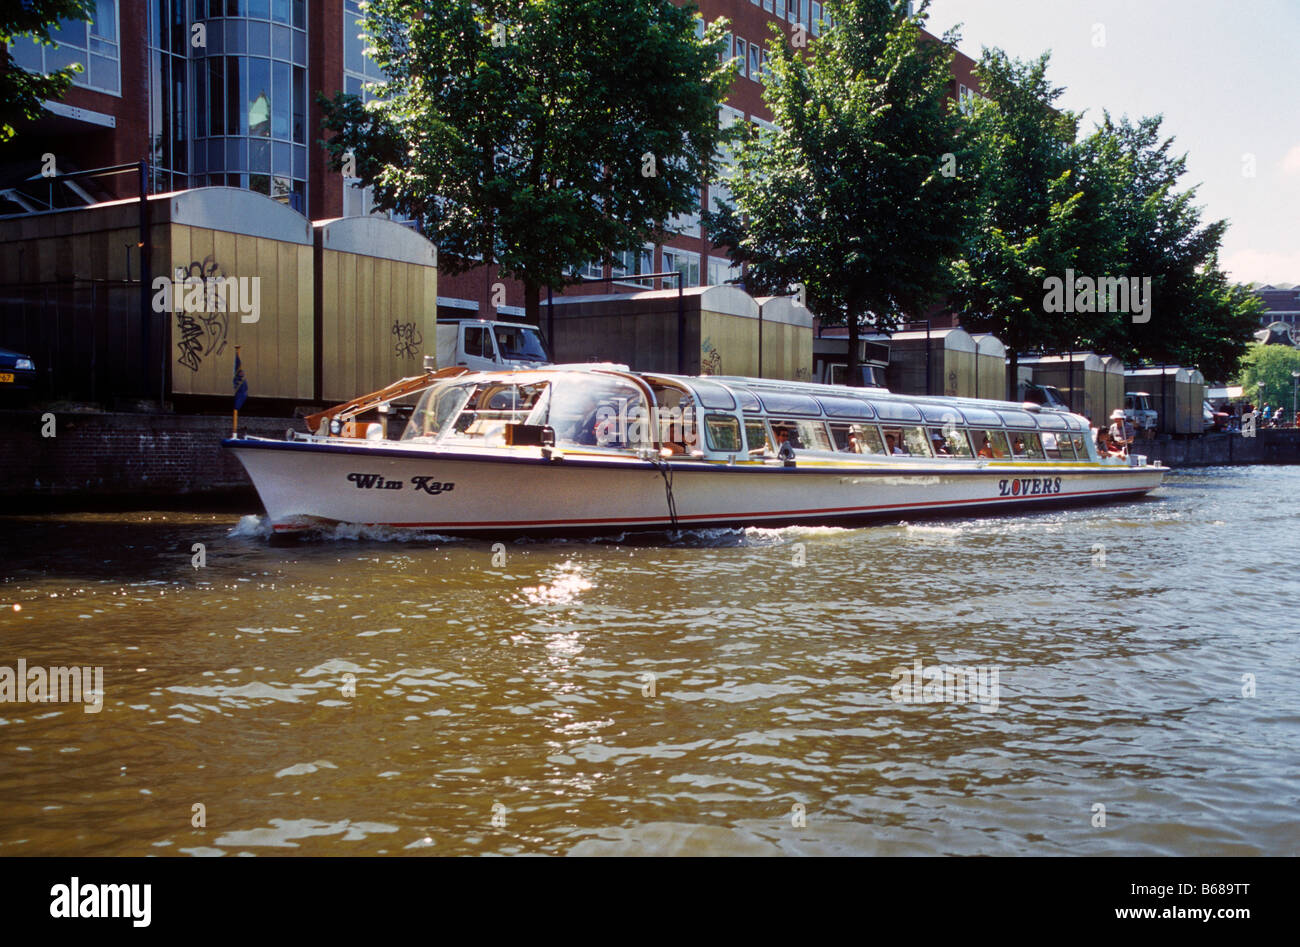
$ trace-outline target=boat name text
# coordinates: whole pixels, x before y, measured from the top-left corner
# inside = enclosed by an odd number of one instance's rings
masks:
[[[405,488],[405,483],[400,480],[389,480],[380,474],[369,474],[354,472],[347,475],[347,479],[359,489],[371,489],[400,490]],[[413,488],[432,495],[453,491],[455,482],[441,482],[430,476],[413,476],[409,479]]]
[[[1054,478],[1043,478],[1003,479],[998,482],[999,494],[1004,497],[1057,494],[1061,492],[1061,477]]]

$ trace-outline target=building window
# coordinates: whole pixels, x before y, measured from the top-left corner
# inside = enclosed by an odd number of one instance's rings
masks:
[[[814,36],[820,36],[821,32],[822,6],[819,2],[811,2],[811,31]]]
[[[761,81],[761,49],[757,44],[751,43],[749,46],[749,78],[756,82]]]
[[[611,277],[620,282],[645,287],[652,286],[653,280],[635,279],[636,274],[654,272],[654,248],[653,244],[647,244],[639,252],[629,251],[619,251],[614,254],[616,261],[611,271]]]
[[[775,12],[777,17],[782,18],[786,18],[786,0],[775,0]]]
[[[735,57],[738,62],[738,75],[744,78],[747,74],[747,42],[738,36],[735,39]]]
[[[91,22],[63,20],[48,32],[58,47],[38,44],[28,36],[16,37],[9,51],[20,68],[37,74],[47,74],[77,63],[83,70],[73,77],[73,86],[120,95],[119,14],[117,0],[94,0],[91,7]]]
[[[773,12],[773,0],[763,0],[763,8],[765,11],[770,13]]]
[[[700,285],[700,254],[669,247],[664,247],[663,252],[665,271],[674,271],[682,274],[682,287],[691,287]]]
[[[709,256],[707,267],[707,285],[720,285],[728,283],[734,284],[741,277],[741,267],[732,265],[728,259]]]

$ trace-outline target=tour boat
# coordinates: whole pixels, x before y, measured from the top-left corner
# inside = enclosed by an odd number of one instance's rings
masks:
[[[1144,457],[1100,457],[1087,419],[1059,409],[991,400],[901,395],[878,389],[723,376],[690,377],[629,371],[624,365],[584,364],[482,372],[457,367],[429,371],[307,418],[308,432],[289,431],[283,439],[236,437],[222,441],[243,463],[278,534],[342,522],[448,534],[551,536],[726,527],[845,524],[928,515],[959,515],[1137,498],[1160,486],[1167,468]]]

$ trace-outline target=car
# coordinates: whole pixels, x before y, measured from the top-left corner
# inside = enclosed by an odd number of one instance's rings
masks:
[[[1228,422],[1231,416],[1225,412],[1216,410],[1209,400],[1203,400],[1203,431],[1221,432],[1227,429]]]
[[[28,389],[36,382],[36,370],[34,361],[31,357],[6,348],[0,348],[0,391]]]

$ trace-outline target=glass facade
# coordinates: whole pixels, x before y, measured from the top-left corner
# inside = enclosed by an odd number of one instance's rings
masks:
[[[75,86],[118,95],[121,89],[119,31],[119,13],[117,0],[95,0],[91,5],[92,22],[61,20],[58,26],[50,31],[50,38],[59,43],[57,47],[39,45],[27,37],[17,37],[9,50],[19,68],[37,73],[52,72],[75,63],[82,67],[82,72],[72,80]]]
[[[194,20],[205,28],[202,45],[194,33],[188,38],[193,84],[193,185],[244,187],[268,195],[305,214],[307,210],[307,32],[305,0],[152,0],[153,9],[193,2]]]

